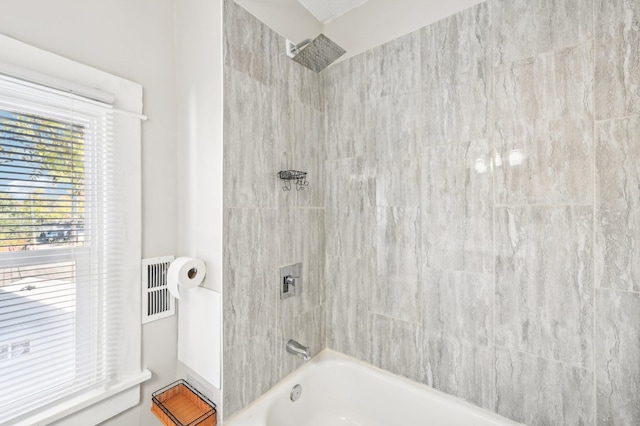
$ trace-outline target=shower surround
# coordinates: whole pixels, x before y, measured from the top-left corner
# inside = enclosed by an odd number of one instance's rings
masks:
[[[324,210],[323,160],[324,156],[324,98],[322,76],[304,68],[290,60],[285,53],[285,40],[232,1],[224,1],[224,184],[223,395],[223,414],[226,418],[255,399],[304,362],[285,352],[285,343],[291,338],[309,346],[313,356],[325,347]],[[280,301],[278,266],[303,262],[303,292],[301,296]],[[284,182],[276,179],[277,171],[291,169],[307,171],[310,184],[304,191],[282,191]]]
[[[629,0],[491,0],[337,64],[317,75],[282,59],[284,40],[239,7],[227,2],[226,41],[243,50],[227,49],[225,73],[225,167],[226,215],[224,391],[227,416],[251,401],[294,367],[281,345],[284,334],[301,330],[297,340],[316,350],[326,346],[454,395],[527,425],[639,425],[640,421],[640,210],[640,2]],[[317,293],[291,308],[277,299],[274,278],[277,264],[302,260],[316,266]],[[276,170],[288,166],[309,169],[314,191],[287,200],[273,183]],[[296,240],[297,253],[286,244],[288,237]],[[287,90],[277,88],[288,79]]]

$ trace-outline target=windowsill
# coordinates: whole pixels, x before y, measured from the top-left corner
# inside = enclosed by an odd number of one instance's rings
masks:
[[[15,423],[15,426],[32,426],[47,425],[57,421],[56,425],[83,425],[96,424],[114,416],[125,410],[138,404],[140,399],[139,385],[151,378],[152,373],[146,369],[139,374],[129,378],[105,391],[101,390],[96,390],[67,401]],[[98,404],[104,402],[106,404]]]

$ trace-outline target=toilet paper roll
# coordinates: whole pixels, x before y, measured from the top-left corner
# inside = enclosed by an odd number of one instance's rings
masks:
[[[199,286],[202,282],[206,274],[206,267],[203,261],[195,258],[185,257],[177,257],[171,264],[168,270],[167,277],[167,282],[169,291],[175,298],[180,299],[179,286],[185,288],[193,288]]]

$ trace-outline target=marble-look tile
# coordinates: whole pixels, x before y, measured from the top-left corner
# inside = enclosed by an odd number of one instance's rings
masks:
[[[415,380],[419,380],[421,376],[421,368],[422,326],[376,314],[370,313],[370,333],[371,363],[378,367],[396,374]]]
[[[312,357],[316,355],[326,347],[326,305],[320,305],[308,311],[291,318],[282,318],[280,319],[291,321],[289,324],[283,324],[276,343],[277,371],[278,375],[277,382],[304,364],[304,359],[299,356],[295,356],[286,352],[286,343],[289,339],[293,339],[304,345],[309,347],[310,353]]]
[[[291,188],[297,192],[297,205],[304,207],[324,207],[324,170],[325,148],[325,116],[320,112],[297,101],[294,101],[294,113],[289,119],[293,121],[294,134],[293,147],[295,170],[307,172],[307,180],[310,184],[298,192],[297,188]]]
[[[596,124],[596,266],[596,282],[598,286],[633,291],[640,291],[640,199],[637,194],[640,187],[640,133],[640,117],[636,116],[626,119],[604,122]]]
[[[237,346],[229,347],[225,345],[223,359],[224,389],[224,415],[227,420],[235,413],[253,401],[272,387],[276,382],[276,364],[275,339],[270,336],[259,336],[248,340]]]
[[[418,206],[420,202],[420,160],[421,130],[420,93],[388,96],[367,104],[366,120],[368,136],[368,140],[375,144],[376,156],[376,202],[378,206]]]
[[[272,327],[271,323],[276,317],[276,285],[277,280],[276,259],[277,251],[273,249],[273,231],[276,227],[276,210],[268,209],[257,210],[247,209],[225,209],[224,216],[225,231],[224,236],[224,279],[225,283],[224,294],[224,347],[237,346],[253,337],[266,335]]]
[[[421,323],[422,286],[420,284],[420,264],[419,260],[420,246],[419,242],[420,228],[420,218],[419,209],[414,207],[379,207],[377,211],[376,242],[376,279],[371,296],[369,307],[370,311],[393,318],[416,323]]]
[[[306,258],[303,264],[303,293],[298,297],[291,298],[280,301],[279,308],[295,316],[308,311],[326,302],[326,295],[327,289],[325,275],[326,263],[323,255],[319,255]]]
[[[500,166],[496,168],[496,200],[498,204],[591,204],[593,196],[593,120],[591,102],[593,90],[593,54],[592,43],[588,42],[522,63],[496,73],[495,78],[496,138],[495,143],[497,154],[501,156]]]
[[[369,50],[365,53],[367,82],[367,98],[369,102],[374,102],[385,96],[414,92],[419,90],[421,82],[420,39],[420,31],[415,31],[380,46]]]
[[[444,338],[430,336],[430,331],[425,327],[423,357],[424,355],[422,382],[441,391],[445,392],[487,409],[493,411],[493,349],[488,347],[477,347],[461,342],[454,338]]]
[[[309,185],[300,190],[292,183],[289,191],[281,191],[285,185],[285,181],[277,180],[277,190],[278,206],[283,207],[299,206],[304,207],[324,207],[324,197],[325,187],[324,183],[325,135],[325,119],[324,114],[294,98],[288,94],[287,88],[281,88],[275,92],[273,108],[273,119],[276,156],[280,155],[277,171],[284,170],[298,170],[306,172]]]
[[[424,303],[423,304],[424,326],[425,332],[433,336],[455,337],[458,341],[477,346],[489,346],[493,340],[493,306],[494,284],[493,275],[433,269],[429,269],[423,272],[422,278]]]
[[[484,78],[465,83],[455,83],[451,85],[444,83],[439,83],[436,89],[423,92],[422,96],[424,123],[426,129],[424,135],[424,143],[428,145],[438,145],[490,137],[491,131],[490,126],[491,78]]]
[[[327,253],[331,255],[366,258],[373,256],[373,244],[375,232],[375,174],[373,169],[363,157],[356,157],[337,161],[327,161],[325,168],[327,172],[326,185],[326,218],[325,225],[327,230],[326,239]]]
[[[493,194],[491,146],[488,140],[479,140],[466,143],[423,148],[423,159],[421,164],[423,200],[421,210],[423,262],[427,267],[476,272],[493,272],[492,236]]]
[[[593,361],[593,240],[593,216],[591,207],[581,206],[559,207],[525,206],[495,209],[496,229],[496,315],[496,344],[589,369]]]
[[[375,147],[369,145],[364,135],[365,129],[365,111],[363,107],[365,100],[366,82],[365,63],[365,55],[361,54],[343,61],[331,67],[325,71],[326,139],[327,139],[326,151],[328,159],[338,159],[357,156],[362,156],[370,152],[372,156]]]
[[[319,112],[324,112],[325,107],[324,102],[324,74],[314,72],[295,62],[290,58],[286,54],[285,38],[278,35],[277,38],[278,50],[275,55],[277,58],[274,64],[274,84],[281,88],[286,95],[293,101],[297,101]]]
[[[494,28],[494,60],[496,65],[507,65],[516,61],[535,56],[541,53],[577,44],[591,38],[593,34],[593,0],[493,0],[492,4]]]
[[[595,93],[596,119],[600,120],[640,113],[640,24],[640,3],[636,0],[596,0],[595,39],[596,52],[595,63]]]
[[[225,0],[223,17],[224,37],[224,44],[223,48],[225,65],[262,83],[269,85],[273,84],[275,71],[278,55],[285,52],[278,50],[280,45],[279,41],[280,37],[271,29],[246,10],[231,0]]]
[[[277,234],[279,248],[278,265],[286,265],[302,262],[302,295],[282,300],[278,298],[277,303],[281,318],[283,314],[290,318],[314,308],[324,302],[325,285],[324,272],[325,238],[324,211],[320,209],[294,209],[278,209],[278,227]]]
[[[435,77],[441,80],[446,79],[448,74],[452,74],[451,78],[458,80],[463,79],[484,78],[492,66],[488,61],[490,56],[490,14],[488,2],[483,2],[425,27],[421,31],[422,67],[425,72],[423,82],[426,88],[433,87],[429,84],[435,82],[430,78]]]
[[[288,88],[288,93],[292,100],[296,100],[309,107],[319,112],[324,112],[325,108],[325,73],[317,73],[295,62],[285,54],[285,39],[281,37],[281,53],[278,57],[280,61],[280,66],[281,71],[277,76],[277,78],[284,80]]]
[[[303,227],[304,217],[299,213],[299,209],[295,208],[286,208],[282,207],[277,210],[276,217],[277,228],[274,230],[277,237],[275,238],[277,254],[277,265],[287,265],[299,262],[303,260],[302,255],[302,250],[303,236],[299,234],[299,230]]]
[[[640,363],[637,358],[640,353],[640,294],[604,289],[598,289],[596,296],[596,344],[597,409],[597,420],[599,425],[635,425],[640,424],[640,400],[637,393],[640,388]]]
[[[296,209],[296,213],[302,217],[302,220],[298,222],[297,232],[302,235],[302,259],[309,261],[322,261],[325,251],[325,213],[323,209]]]
[[[299,103],[289,93],[289,85],[287,81],[283,79],[277,79],[275,87],[273,88],[272,117],[275,147],[278,151],[289,154],[293,154],[295,147],[296,139],[295,128],[294,126],[296,122],[294,118]],[[297,115],[303,115],[303,111],[299,111]]]
[[[276,198],[276,189],[281,186],[277,180],[275,168],[276,160],[272,106],[273,92],[266,86],[228,67],[225,67],[224,140],[224,199],[225,207],[275,207]]]
[[[425,122],[425,144],[434,145],[484,138],[490,136],[490,105],[492,85],[492,68],[491,64],[489,7],[485,2],[421,29],[423,108],[423,115]]]
[[[324,77],[300,67],[284,56],[284,40],[242,8],[229,1],[225,3],[225,82],[224,86],[225,162],[225,253],[224,332],[225,413],[227,417],[254,400],[297,366],[298,360],[285,359],[283,339],[288,336],[310,345],[315,354],[326,345],[325,279],[324,187]],[[284,301],[279,300],[277,265],[303,262],[304,290],[302,296]],[[313,180],[305,192],[281,191],[282,183],[275,176],[277,170],[304,169]],[[300,209],[295,206],[318,207],[310,209]]]
[[[373,261],[369,259],[358,259],[345,256],[327,256],[326,266],[327,288],[327,346],[332,349],[369,362],[369,335],[369,322],[367,306],[368,296],[374,280]]]
[[[294,74],[290,83],[290,89],[293,91],[292,96],[304,104],[320,112],[324,113],[325,109],[325,74],[321,73],[317,73],[304,67],[300,68],[300,64],[291,61],[298,67],[294,69]]]
[[[592,425],[594,421],[593,376],[591,371],[538,357],[497,347],[495,369],[496,412],[501,415],[523,423],[529,426],[550,426],[561,425],[565,426]]]

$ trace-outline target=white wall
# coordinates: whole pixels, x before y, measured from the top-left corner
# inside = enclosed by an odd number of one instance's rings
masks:
[[[223,254],[222,250],[223,206],[223,146],[222,119],[223,115],[222,70],[223,55],[222,48],[222,0],[176,0],[175,5],[175,28],[177,91],[178,169],[178,255],[194,256],[204,260],[207,266],[207,274],[203,285],[206,289],[198,289],[204,297],[209,290],[222,292]],[[198,335],[181,332],[180,353],[181,359],[190,362],[189,366],[178,363],[180,377],[192,376],[204,386],[203,392],[216,402],[220,402],[221,394],[215,382],[220,380],[221,332],[220,328],[222,311],[219,302],[205,308],[189,303],[189,297],[179,301],[180,330],[203,326]],[[195,315],[187,316],[182,313],[184,309],[198,309]],[[194,324],[189,323],[189,317],[196,319]],[[217,329],[212,329],[213,324],[217,324]]]
[[[173,28],[173,0],[58,0],[54,2],[47,0],[3,0],[0,18],[0,33],[60,55],[139,83],[144,87],[144,111],[150,118],[143,125],[143,180],[142,257],[151,257],[176,253],[177,244],[176,221],[176,157],[175,126],[176,109]],[[110,425],[157,425],[155,418],[149,411],[151,393],[176,378],[176,361],[177,321],[176,316],[143,326],[143,365],[153,371],[154,378],[143,385],[142,404],[106,423]]]
[[[364,5],[352,10],[328,23],[324,27],[324,34],[348,51],[340,60],[353,56],[409,33],[482,2],[483,0],[382,0],[368,0]]]
[[[218,291],[222,291],[222,167],[223,161],[222,138],[222,8],[220,0],[176,0],[176,36],[178,144],[180,148],[177,153],[178,165],[179,200],[178,215],[178,242],[179,254],[200,257],[207,265],[207,274],[203,286]]]
[[[308,38],[314,38],[322,32],[323,26],[309,11],[296,0],[235,0],[236,3],[246,9],[272,29],[281,35],[297,43]]]

